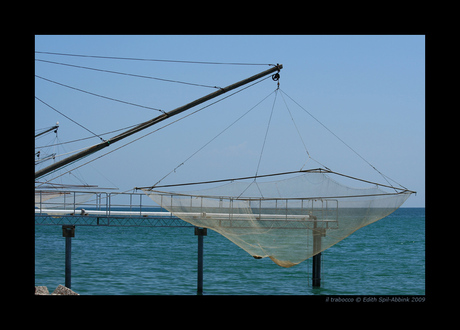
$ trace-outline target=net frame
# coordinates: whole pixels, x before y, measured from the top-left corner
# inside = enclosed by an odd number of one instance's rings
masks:
[[[278,265],[284,267],[291,267],[323,251],[347,237],[360,228],[386,217],[400,207],[413,192],[405,188],[399,188],[359,179],[328,170],[315,169],[251,177],[182,184],[189,185],[230,181],[229,183],[213,188],[194,191],[178,192],[154,189],[150,187],[142,188],[145,193],[163,208],[168,210],[181,219],[198,227],[208,228],[221,234],[257,259],[268,257]],[[363,188],[353,188],[342,184],[331,178],[332,173],[367,183],[371,187]],[[295,173],[303,173],[288,179],[265,182],[257,182],[256,178]],[[251,178],[255,179],[249,183],[240,181]],[[162,188],[176,187],[180,185],[169,185]],[[389,188],[395,191],[388,191],[381,188]]]

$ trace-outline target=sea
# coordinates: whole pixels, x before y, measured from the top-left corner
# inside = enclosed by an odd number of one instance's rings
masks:
[[[385,218],[362,228],[322,253],[322,279],[320,288],[311,288],[311,258],[291,268],[282,268],[267,258],[256,260],[246,252],[216,232],[208,230],[204,239],[203,295],[425,295],[425,208],[401,208]],[[72,290],[82,295],[197,295],[197,238],[192,227],[109,227],[77,226],[72,243]],[[65,285],[65,240],[62,236],[62,226],[35,225],[35,286],[48,286],[50,293],[60,284]]]

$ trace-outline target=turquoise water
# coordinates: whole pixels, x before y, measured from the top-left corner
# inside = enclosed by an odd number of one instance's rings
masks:
[[[289,268],[279,267],[268,258],[257,260],[225,238],[210,229],[204,239],[204,295],[385,295],[425,295],[425,208],[401,208],[389,216],[359,230],[323,253],[322,276],[322,288],[311,289],[311,260]],[[75,236],[72,240],[72,289],[78,293],[89,295],[196,295],[197,263],[197,239],[192,228],[87,227],[77,225]],[[64,255],[65,240],[62,236],[61,226],[35,226],[35,285],[45,285],[52,291],[60,284],[64,284]]]

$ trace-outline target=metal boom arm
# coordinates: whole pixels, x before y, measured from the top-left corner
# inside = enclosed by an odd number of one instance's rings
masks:
[[[218,96],[239,87],[277,71],[279,72],[283,67],[281,64],[278,64],[272,68],[228,86],[191,102],[152,119],[142,123],[137,126],[107,140],[68,157],[64,159],[35,172],[35,179],[39,178],[66,165],[98,151],[120,140],[171,117]]]

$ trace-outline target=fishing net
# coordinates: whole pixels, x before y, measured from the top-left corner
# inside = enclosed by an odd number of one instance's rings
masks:
[[[376,184],[365,181],[369,187],[361,188],[352,188],[331,178],[334,175],[347,177],[341,174],[326,170],[304,170],[302,174],[282,180],[263,182],[254,179],[250,181],[235,181],[213,188],[183,192],[166,191],[155,188],[141,188],[144,192],[158,204],[183,220],[197,226],[211,229],[221,234],[257,259],[268,257],[278,265],[284,267],[290,267],[299,263],[330,247],[359,229],[389,215],[402,205],[413,191]]]

